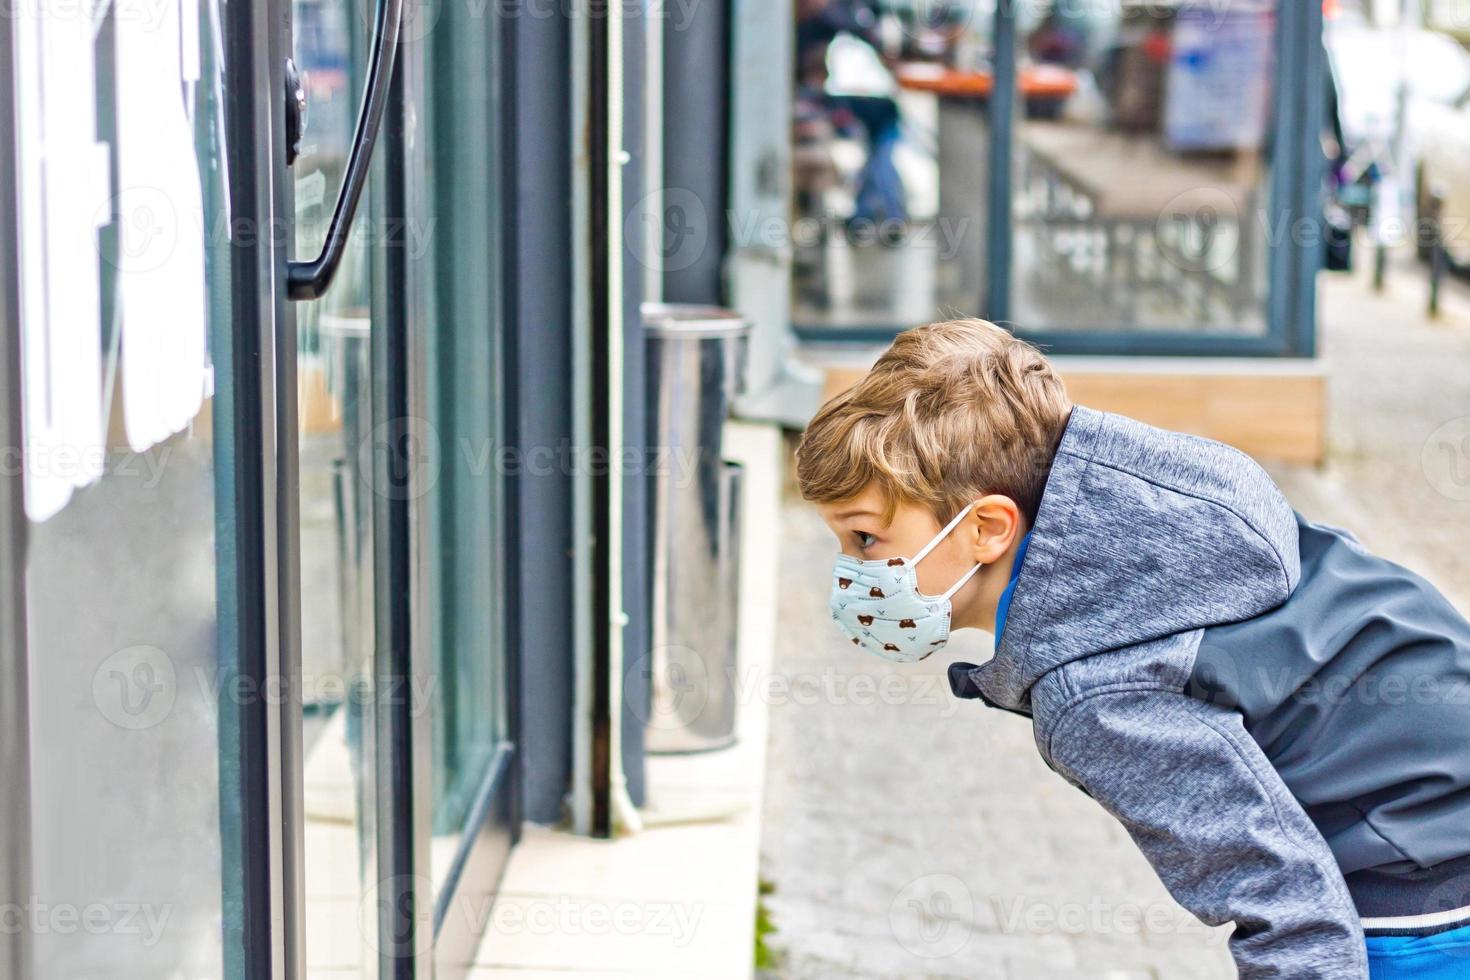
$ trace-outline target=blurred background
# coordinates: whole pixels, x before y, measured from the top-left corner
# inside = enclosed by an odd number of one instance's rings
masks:
[[[196,0],[28,0],[0,22],[0,304],[7,330],[0,365],[0,976],[20,978],[356,978],[584,976],[1206,978],[1233,976],[1224,936],[1179,909],[1112,819],[1041,764],[1025,721],[951,698],[942,661],[906,666],[856,659],[826,619],[831,537],[791,484],[791,447],[820,402],[857,380],[899,331],[953,315],[991,318],[1047,351],[1077,402],[1229,442],[1258,458],[1307,517],[1340,525],[1470,604],[1470,3],[1456,0]],[[957,637],[946,659],[984,660],[989,637]]]

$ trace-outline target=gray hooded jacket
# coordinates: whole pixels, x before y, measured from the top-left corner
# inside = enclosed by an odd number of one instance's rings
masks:
[[[1209,924],[1235,923],[1231,949],[1242,977],[1347,978],[1367,976],[1361,916],[1423,914],[1470,901],[1470,624],[1426,581],[1366,552],[1345,532],[1304,522],[1256,463],[1230,447],[1077,406],[1055,456],[994,659],[982,665],[951,665],[953,692],[1032,717],[1037,747],[1049,765],[1119,818],[1179,902]]]

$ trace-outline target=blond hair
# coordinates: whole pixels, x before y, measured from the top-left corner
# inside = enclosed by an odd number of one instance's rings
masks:
[[[891,520],[900,501],[924,505],[943,523],[974,498],[993,493],[1013,498],[1029,522],[1034,520],[1052,460],[1072,408],[1061,380],[1039,350],[996,325],[980,319],[960,319],[931,324],[901,333],[860,383],[827,401],[807,427],[797,451],[797,475],[803,498],[822,503],[849,500],[874,482],[887,501],[885,520]]]

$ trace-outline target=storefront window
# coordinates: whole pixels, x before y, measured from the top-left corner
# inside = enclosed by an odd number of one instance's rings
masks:
[[[910,326],[931,320],[943,309],[975,314],[984,293],[993,76],[989,57],[994,11],[964,4],[869,5],[811,0],[797,4],[792,176],[796,205],[790,236],[794,264],[792,318],[797,327],[833,330]]]
[[[1277,18],[1276,0],[1182,0],[1170,3],[1096,3],[1059,0],[997,5],[993,0],[957,0],[928,4],[806,0],[796,5],[796,76],[793,128],[792,322],[800,336],[868,340],[946,316],[982,316],[1040,334],[1061,350],[1060,336],[1168,333],[1178,338],[1265,338],[1273,253],[1311,246],[1295,240],[1293,204],[1273,201]]]
[[[1018,62],[1012,208],[1013,234],[1011,319],[1022,333],[1032,329],[1173,330],[1258,335],[1266,330],[1267,236],[1272,226],[1268,185],[1275,40],[1274,4],[1268,0],[1129,5],[1057,2],[1022,6],[1017,25]]]

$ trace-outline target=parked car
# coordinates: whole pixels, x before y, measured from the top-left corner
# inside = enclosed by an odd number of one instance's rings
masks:
[[[1383,30],[1358,22],[1329,23],[1324,35],[1331,69],[1337,86],[1342,130],[1349,150],[1366,143],[1392,144],[1396,134],[1400,84],[1406,85],[1404,149],[1410,161],[1417,160],[1421,145],[1439,128],[1470,89],[1470,52],[1446,34],[1422,29]]]
[[[1437,217],[1445,252],[1451,267],[1458,271],[1470,273],[1470,93],[1455,103],[1453,114],[1446,117],[1445,124],[1428,134],[1422,147],[1416,178],[1416,194],[1417,214],[1422,218]],[[1420,255],[1426,259],[1430,257],[1428,243],[1420,242]]]

